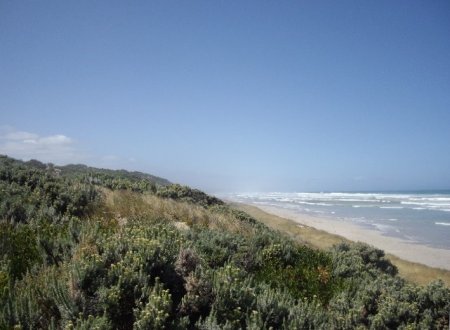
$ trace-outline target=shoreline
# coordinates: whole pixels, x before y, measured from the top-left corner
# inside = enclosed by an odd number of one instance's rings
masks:
[[[249,204],[242,204],[251,206],[273,215],[290,220],[301,226],[306,226],[333,235],[341,237],[354,242],[362,242],[373,246],[384,251],[385,253],[412,263],[418,263],[430,267],[442,269],[450,271],[450,250],[435,248],[419,244],[402,239],[390,236],[386,236],[375,230],[361,228],[360,226],[342,221],[328,219],[305,214],[298,213],[294,211],[273,206],[268,206]]]

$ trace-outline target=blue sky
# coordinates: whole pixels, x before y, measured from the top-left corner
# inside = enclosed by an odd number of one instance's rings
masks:
[[[22,159],[35,158],[60,164],[80,162],[96,166],[141,170],[212,192],[229,191],[291,191],[439,189],[450,188],[450,1],[408,1],[121,1],[1,1],[0,7],[0,152]]]

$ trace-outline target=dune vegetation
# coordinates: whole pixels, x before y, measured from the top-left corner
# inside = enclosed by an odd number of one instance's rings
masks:
[[[326,250],[317,249],[299,240],[272,229],[248,214],[198,190],[170,183],[163,179],[137,172],[103,170],[79,165],[59,167],[34,161],[23,162],[1,155],[0,160],[0,329],[293,329],[446,329],[449,323],[450,291],[442,281],[434,281],[422,286],[407,281],[398,275],[397,267],[388,260],[382,251],[360,243],[339,243]]]

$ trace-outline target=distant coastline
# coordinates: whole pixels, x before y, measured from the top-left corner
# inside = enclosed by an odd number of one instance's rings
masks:
[[[230,200],[262,207],[270,206],[292,211],[292,216],[299,214],[327,219],[329,226],[333,225],[340,226],[344,224],[352,225],[370,232],[375,231],[384,237],[396,238],[417,245],[421,245],[438,249],[450,250],[450,195],[447,191],[410,192],[332,192],[310,193],[286,193],[282,192],[264,193],[235,193],[223,197]]]
[[[450,195],[447,190],[421,192],[403,192],[317,193],[263,193],[231,194],[221,197],[231,201],[254,206],[268,213],[294,221],[302,226],[306,226],[348,239],[355,242],[360,241],[374,246],[390,254],[407,261],[421,264],[431,267],[450,270],[450,247],[448,239],[450,230]]]

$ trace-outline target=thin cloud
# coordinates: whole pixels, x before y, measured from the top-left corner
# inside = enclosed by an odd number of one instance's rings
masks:
[[[33,159],[37,159],[44,162],[52,162],[58,164],[65,164],[83,161],[84,157],[76,147],[74,140],[69,137],[62,134],[58,134],[46,136],[41,136],[35,133],[20,131],[10,127],[2,127],[0,130],[0,154],[5,154],[12,157],[26,160]]]
[[[35,133],[18,130],[9,126],[0,126],[0,153],[15,158],[25,160],[36,159],[43,162],[50,162],[59,165],[63,165],[71,163],[85,163],[94,166],[109,168],[127,168],[138,161],[132,157],[124,157],[111,154],[103,155],[94,155],[86,152],[86,150],[77,144],[75,140],[63,134],[58,134],[43,136]]]

